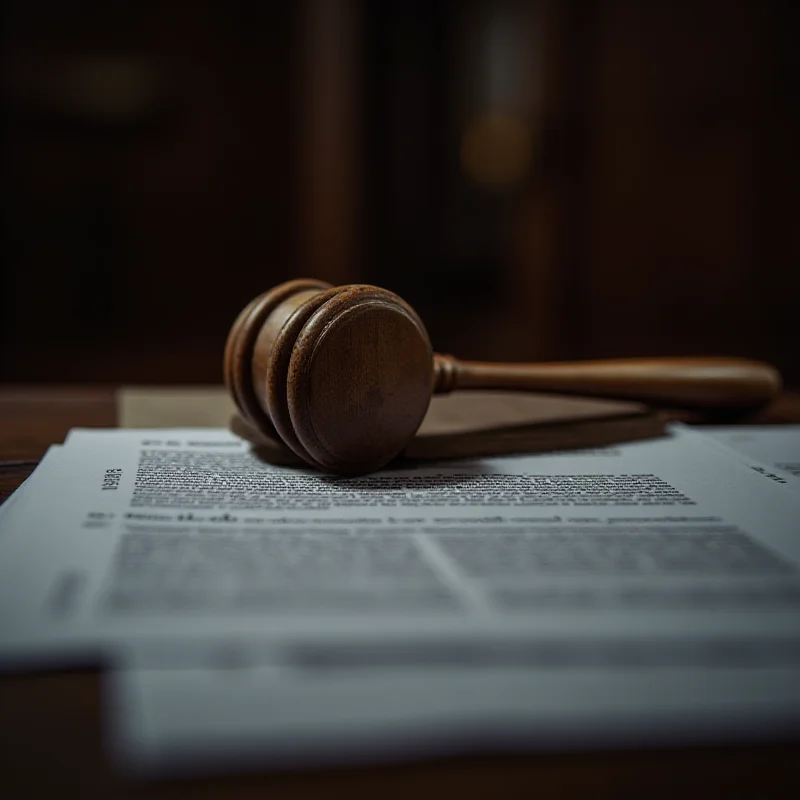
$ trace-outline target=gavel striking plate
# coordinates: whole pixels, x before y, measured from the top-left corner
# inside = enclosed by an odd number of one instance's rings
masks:
[[[256,297],[242,310],[230,330],[225,349],[224,370],[226,384],[242,417],[266,437],[282,442],[307,463],[329,473],[355,475],[377,470],[399,455],[414,436],[426,413],[432,394],[464,389],[506,389],[634,400],[656,405],[702,409],[744,409],[756,407],[772,399],[781,387],[780,375],[772,366],[758,361],[724,357],[628,359],[523,364],[472,362],[434,353],[426,329],[415,311],[393,292],[370,285],[331,286],[320,281],[304,279],[286,282]]]

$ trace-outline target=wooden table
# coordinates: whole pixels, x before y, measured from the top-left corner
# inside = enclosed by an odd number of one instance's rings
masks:
[[[452,759],[381,767],[331,769],[297,773],[248,775],[207,780],[141,784],[125,780],[113,771],[104,755],[101,719],[102,681],[98,668],[5,676],[0,679],[0,797],[119,797],[220,798],[243,797],[298,798],[456,797],[460,798],[550,796],[677,797],[704,794],[715,796],[800,796],[800,744],[787,744]],[[0,503],[25,479],[50,444],[62,441],[71,427],[113,427],[117,420],[115,390],[109,387],[36,387],[0,387]],[[774,405],[746,421],[763,424],[800,423],[800,392],[783,394]]]

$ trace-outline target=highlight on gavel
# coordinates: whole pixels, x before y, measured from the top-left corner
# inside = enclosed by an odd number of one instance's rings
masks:
[[[542,392],[640,401],[657,406],[704,410],[753,409],[771,400],[781,388],[779,372],[762,362],[730,357],[639,358],[552,363],[491,363],[466,361],[434,353],[427,331],[415,311],[394,293],[371,285],[332,286],[324,282],[303,279],[286,282],[258,296],[244,308],[232,326],[226,343],[224,365],[226,384],[242,417],[265,437],[282,442],[308,464],[326,472],[343,475],[357,475],[374,471],[397,458],[414,436],[427,411],[432,394],[471,389],[495,389]]]

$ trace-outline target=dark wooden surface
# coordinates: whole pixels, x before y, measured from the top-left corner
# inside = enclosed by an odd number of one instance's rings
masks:
[[[782,744],[659,750],[450,759],[404,765],[274,774],[256,774],[199,781],[141,783],[127,780],[112,769],[103,747],[101,670],[88,669],[2,676],[0,680],[0,796],[6,798],[30,797],[211,798],[247,797],[298,798],[456,797],[461,798],[551,796],[567,797],[604,796],[623,797],[748,796],[759,797],[796,796],[800,789],[800,744]],[[115,394],[111,387],[37,387],[0,387],[0,499],[4,499],[27,476],[50,444],[62,441],[68,430],[74,426],[108,427],[116,424]],[[746,420],[763,424],[800,422],[800,393],[784,393],[770,408]]]

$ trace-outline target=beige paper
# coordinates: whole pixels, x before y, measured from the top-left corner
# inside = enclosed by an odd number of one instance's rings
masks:
[[[592,447],[657,436],[663,432],[663,421],[645,407],[637,403],[514,392],[467,391],[434,397],[418,434],[405,452],[408,457],[426,459],[485,456],[512,453]],[[283,463],[294,461],[292,453],[281,454],[283,448],[268,441],[237,417],[235,407],[224,387],[201,386],[197,387],[124,387],[118,391],[119,426],[125,428],[192,427],[231,427],[238,433],[268,449],[265,458]]]

